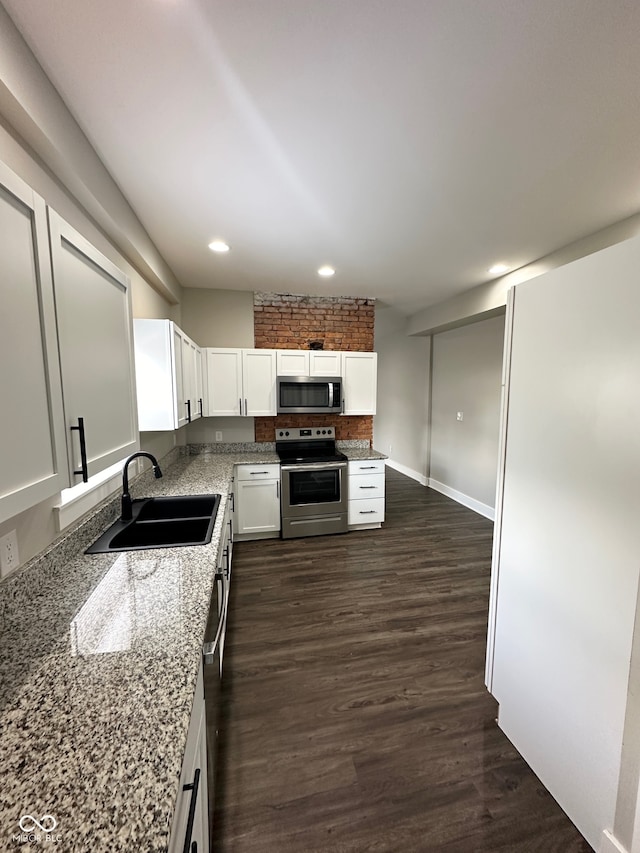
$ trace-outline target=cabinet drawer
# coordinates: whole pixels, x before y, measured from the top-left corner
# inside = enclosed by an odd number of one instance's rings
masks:
[[[384,521],[385,509],[385,499],[382,497],[366,500],[349,500],[348,519],[349,525],[379,523]]]
[[[349,461],[348,466],[349,475],[369,474],[384,473],[385,467],[384,459],[374,459],[372,460],[367,460]]]
[[[368,499],[378,497],[383,497],[385,493],[385,477],[384,473],[374,473],[370,474],[363,474],[351,475],[349,478],[349,500],[360,499]]]
[[[280,464],[255,464],[247,465],[239,464],[236,469],[236,476],[238,480],[249,480],[276,479],[280,478]]]

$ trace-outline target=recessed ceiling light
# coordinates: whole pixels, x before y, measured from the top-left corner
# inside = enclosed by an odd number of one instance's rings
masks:
[[[211,242],[208,246],[211,250],[217,253],[224,253],[228,252],[230,248],[228,244],[222,240],[216,239]]]
[[[317,270],[319,276],[326,277],[330,277],[334,275],[336,271],[332,266],[324,265]]]
[[[498,275],[507,272],[509,268],[506,264],[502,263],[497,263],[493,265],[493,266],[489,268],[488,272],[493,275]]]

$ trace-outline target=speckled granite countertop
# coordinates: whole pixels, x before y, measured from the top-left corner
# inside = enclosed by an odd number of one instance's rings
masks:
[[[164,478],[132,485],[133,498],[157,494],[221,493],[222,497],[210,545],[86,556],[83,551],[118,515],[117,499],[92,515],[77,531],[2,583],[0,619],[0,747],[2,778],[0,789],[0,850],[34,849],[33,843],[19,841],[21,817],[52,815],[57,822],[51,849],[94,853],[139,850],[151,853],[167,850],[220,540],[224,512],[234,463],[272,461],[267,454],[182,456],[164,472]]]
[[[161,460],[164,476],[159,481],[146,474],[132,485],[133,498],[153,495],[221,493],[222,497],[210,545],[94,555],[84,555],[84,550],[119,515],[119,497],[113,497],[47,551],[0,584],[0,746],[2,781],[0,788],[0,850],[32,850],[35,845],[22,834],[19,822],[24,815],[56,817],[55,840],[40,843],[62,853],[115,853],[134,850],[166,853],[171,827],[219,547],[223,517],[235,464],[278,463],[274,449],[268,448],[224,453],[171,454],[174,461]],[[342,447],[349,459],[379,459],[385,455],[363,447]]]
[[[345,453],[349,461],[370,460],[388,459],[387,455],[373,449],[367,448],[338,448]]]

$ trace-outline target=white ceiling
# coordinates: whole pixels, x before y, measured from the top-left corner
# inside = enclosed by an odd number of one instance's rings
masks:
[[[488,279],[487,268],[497,260],[518,267],[640,210],[640,4],[635,0],[28,0],[1,0],[183,286],[371,296],[411,313]],[[219,235],[233,246],[226,257],[212,254],[206,244]],[[325,262],[338,268],[333,280],[320,280],[314,271]]]

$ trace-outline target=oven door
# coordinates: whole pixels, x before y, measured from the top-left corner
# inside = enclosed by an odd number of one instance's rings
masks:
[[[319,463],[283,464],[281,468],[281,505],[283,518],[290,518],[316,516],[348,512],[347,479],[347,462]]]

